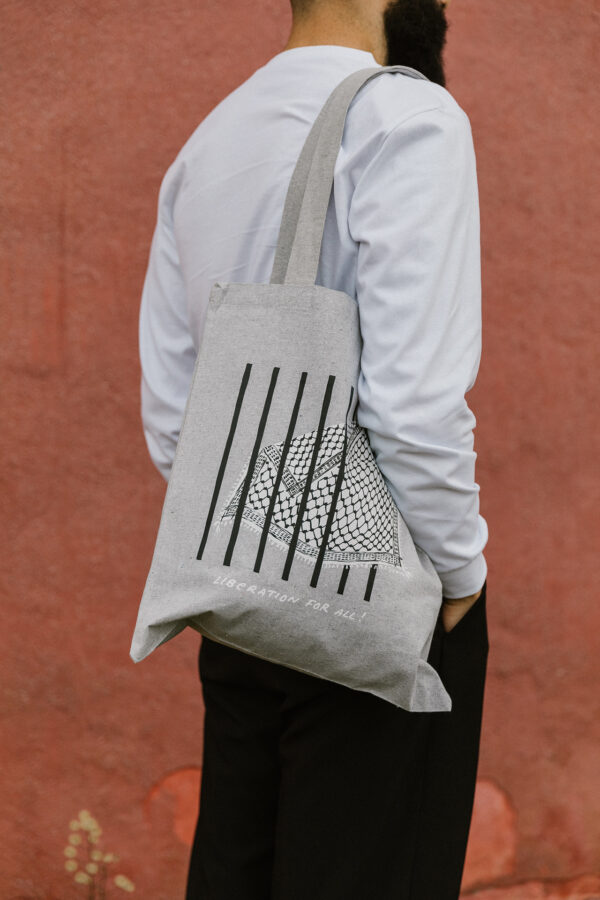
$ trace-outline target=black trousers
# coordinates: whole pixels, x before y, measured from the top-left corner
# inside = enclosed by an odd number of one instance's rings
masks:
[[[189,865],[186,900],[458,900],[476,783],[488,645],[485,584],[481,596],[447,634],[439,616],[428,659],[438,672],[454,703],[451,712],[410,713],[382,699],[260,659],[203,637],[200,644],[199,669],[205,705],[204,745],[199,814]]]

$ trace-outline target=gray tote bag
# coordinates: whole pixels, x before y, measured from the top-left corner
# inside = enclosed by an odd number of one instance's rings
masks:
[[[357,302],[346,293],[315,284],[334,169],[349,104],[363,83],[388,71],[428,80],[411,67],[396,65],[361,69],[344,78],[328,97],[308,135],[289,183],[270,283],[215,283],[211,289],[206,320],[163,507],[153,556],[139,608],[129,655],[137,663],[188,626],[209,638],[252,655],[377,696],[409,711],[449,711],[453,704],[438,674],[427,659],[442,600],[442,583],[428,555],[415,544],[379,470],[366,431],[356,422],[357,386],[362,345]]]

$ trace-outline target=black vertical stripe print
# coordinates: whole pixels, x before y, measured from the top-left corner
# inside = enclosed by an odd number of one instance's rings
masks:
[[[230,565],[245,505],[257,458],[260,451],[262,439],[280,367],[274,367],[272,373],[270,382],[257,431],[254,445],[238,504],[230,538],[223,562],[224,565]]]
[[[261,565],[274,508],[283,474],[297,419],[308,373],[304,370],[301,374],[294,406],[292,412],[289,423],[285,441],[282,451],[277,473],[263,527],[259,546],[254,567],[254,572],[259,572]]]
[[[348,565],[345,565],[342,571],[337,591],[338,594],[343,594],[345,586],[348,576],[350,568]]]
[[[344,476],[346,455],[347,451],[347,417],[351,406],[354,390],[351,386],[350,394],[345,421],[344,440],[338,473],[331,501],[326,524],[318,555],[313,571],[310,586],[317,587],[319,577],[327,547],[328,540],[330,535],[333,521],[337,507],[337,503]]]
[[[364,597],[364,601],[370,601],[370,598],[377,570],[377,565],[375,564],[370,567],[369,575]]]
[[[203,534],[196,558],[200,560],[204,552],[222,483],[242,406],[252,367],[252,363],[247,363],[243,375],[239,390],[226,443],[223,452],[215,484]]]
[[[303,518],[308,498],[312,485],[312,479],[320,447],[328,409],[335,380],[335,375],[329,375],[322,404],[321,413],[313,450],[299,509],[282,576],[282,580],[288,580]]]

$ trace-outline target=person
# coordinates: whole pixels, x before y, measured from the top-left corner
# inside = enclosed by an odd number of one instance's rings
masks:
[[[429,655],[453,701],[451,712],[411,713],[378,697],[296,671],[202,637],[197,658],[205,708],[200,808],[187,874],[186,900],[453,900],[459,896],[475,791],[488,648],[486,605],[488,528],[479,511],[479,485],[475,482],[474,417],[464,397],[475,382],[481,357],[481,292],[478,191],[474,147],[468,116],[446,88],[443,54],[448,24],[445,5],[435,0],[292,0],[293,23],[287,45],[216,105],[195,130],[165,174],[160,188],[157,219],[140,306],[141,413],[149,455],[168,482],[202,332],[210,286],[216,281],[269,282],[287,185],[305,138],[329,93],[351,71],[379,65],[409,65],[429,80],[389,72],[367,82],[350,102],[335,171],[316,283],[348,293],[357,299],[363,341],[356,421],[366,428],[377,463],[417,545],[427,551],[442,581],[443,600]]]

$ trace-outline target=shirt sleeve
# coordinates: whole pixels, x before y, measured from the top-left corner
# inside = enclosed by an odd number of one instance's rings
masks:
[[[158,212],[142,294],[139,315],[139,348],[141,368],[140,396],[142,425],[149,455],[158,470],[168,482],[174,458],[194,369],[197,353],[193,343],[189,322],[187,300],[172,223],[172,209],[178,183],[178,172],[175,162],[164,176],[159,193]]]
[[[367,429],[375,459],[416,545],[427,553],[441,579],[444,597],[455,598],[477,593],[487,578],[487,565],[482,551],[488,540],[487,522],[479,513],[479,486],[475,481],[474,429],[477,422],[464,397],[475,383],[481,355],[481,293],[479,205],[475,156],[469,118],[459,106],[454,111],[440,106],[414,114],[391,129],[360,175],[352,197],[349,218],[350,235],[357,243],[357,297],[363,343],[358,386],[357,422]]]

